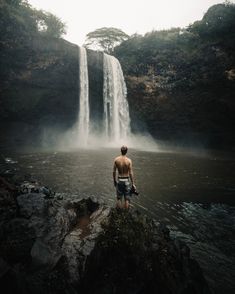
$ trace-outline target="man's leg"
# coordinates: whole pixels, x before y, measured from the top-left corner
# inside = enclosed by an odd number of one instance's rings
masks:
[[[123,191],[123,184],[119,182],[118,181],[116,188],[117,195],[117,199],[116,208],[117,208],[121,209],[122,207],[122,202],[124,194]]]
[[[122,203],[121,199],[117,197],[116,208],[122,208]]]
[[[125,202],[125,206],[123,206],[127,209],[129,209],[130,205],[130,200],[126,199]]]
[[[128,180],[128,183],[126,183],[125,188],[125,198],[124,196],[125,203],[124,205],[125,209],[129,209],[130,208],[131,192],[130,193],[131,189],[131,184]]]

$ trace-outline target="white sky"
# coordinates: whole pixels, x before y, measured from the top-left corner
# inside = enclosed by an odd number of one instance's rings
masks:
[[[96,29],[103,27],[115,27],[121,29],[129,35],[136,33],[142,34],[154,30],[165,29],[173,27],[184,27],[197,20],[200,20],[209,7],[215,4],[225,2],[222,0],[57,0],[28,0],[33,7],[51,12],[60,18],[67,24],[67,34],[64,38],[79,45],[84,43],[86,34]]]

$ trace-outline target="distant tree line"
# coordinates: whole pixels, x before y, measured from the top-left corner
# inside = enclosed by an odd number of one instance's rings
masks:
[[[59,18],[52,14],[44,11],[35,9],[25,0],[0,0],[0,69],[1,67],[0,76],[1,82],[5,81],[5,86],[9,80],[13,79],[23,64],[27,64],[29,61],[30,43],[33,38],[45,37],[54,38],[60,38],[66,31],[65,25]]]
[[[114,53],[120,60],[126,75],[139,76],[147,75],[153,79],[159,87],[171,89],[171,88],[200,86],[211,84],[215,86],[228,78],[232,79],[235,74],[235,4],[226,1],[225,3],[216,5],[210,7],[201,20],[195,22],[184,29],[178,28],[167,30],[149,32],[143,36],[139,35],[133,35],[114,49]]]
[[[50,13],[46,12],[42,10],[38,10],[34,8],[25,0],[0,0],[0,39],[2,45],[3,41],[5,46],[6,43],[14,40],[16,42],[25,38],[28,38],[38,34],[52,37],[59,38],[66,32],[65,24],[56,16]]]

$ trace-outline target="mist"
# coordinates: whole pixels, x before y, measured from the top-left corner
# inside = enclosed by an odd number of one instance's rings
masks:
[[[79,149],[88,149],[115,148],[119,148],[123,145],[127,145],[130,149],[131,148],[142,151],[157,152],[163,151],[159,147],[159,145],[155,139],[148,133],[131,134],[125,138],[116,141],[108,139],[104,132],[95,132],[89,133],[89,137],[86,144],[84,139],[78,132],[78,124],[76,123],[73,127],[65,131],[63,129],[51,127],[44,128],[41,134],[41,146],[42,150],[51,149],[58,151],[73,151]]]

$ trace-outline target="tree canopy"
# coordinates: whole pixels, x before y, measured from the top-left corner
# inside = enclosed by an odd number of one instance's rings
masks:
[[[201,21],[197,21],[188,28],[188,31],[192,32],[198,35],[205,40],[218,42],[219,43],[224,43],[230,42],[235,40],[235,4],[229,2],[225,2],[227,3],[215,5],[209,8],[205,14]]]
[[[1,69],[0,76],[1,81],[10,79],[9,75],[14,76],[13,71],[9,69],[9,65],[13,68],[15,73],[20,66],[21,65],[27,63],[28,59],[27,52],[29,51],[25,48],[31,48],[30,41],[35,38],[45,37],[60,38],[65,32],[65,24],[57,17],[50,13],[40,10],[35,9],[25,0],[0,0],[0,45],[1,49],[0,60],[0,65]]]
[[[169,30],[155,31],[148,33],[144,36],[134,36],[119,46],[115,48],[115,54],[119,59],[126,75],[141,76],[147,75],[151,72],[158,85],[163,88],[194,87],[201,85],[219,85],[226,77],[226,72],[234,69],[235,57],[234,59],[235,41],[235,4],[228,3],[214,5],[208,9],[202,20],[194,23],[186,29],[174,28]]]
[[[36,18],[37,28],[40,33],[45,35],[47,36],[51,36],[57,38],[59,38],[66,33],[66,27],[64,23],[56,16],[48,12],[41,10],[37,11],[35,11]]]
[[[129,39],[129,35],[126,34],[126,33],[119,29],[111,27],[110,28],[104,27],[88,33],[86,36],[85,46],[88,48],[97,49],[97,50],[101,50],[109,54],[113,52],[115,47],[119,45],[124,41],[128,39]]]
[[[52,14],[44,11],[35,9],[25,0],[0,0],[0,32],[1,38],[0,43],[4,42],[4,45],[24,39],[26,40],[34,36],[40,35],[44,35],[52,37],[59,38],[66,32],[66,26],[59,18]]]

